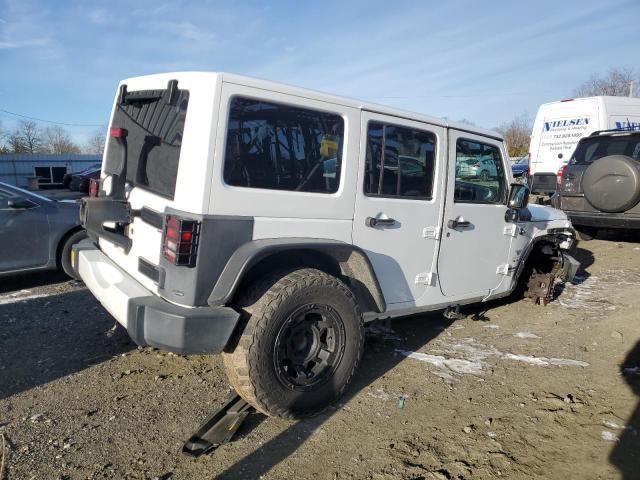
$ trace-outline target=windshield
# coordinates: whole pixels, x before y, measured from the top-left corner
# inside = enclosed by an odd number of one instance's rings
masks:
[[[594,161],[607,156],[614,155],[624,155],[632,158],[638,160],[640,159],[640,134],[634,134],[632,135],[610,136],[602,136],[590,137],[582,140],[578,145],[570,162],[572,164],[590,164]]]
[[[53,200],[30,191],[17,187],[9,185],[4,184],[0,184],[9,191],[14,194],[28,198],[35,198],[41,201],[50,202]]]
[[[528,165],[529,161],[529,157],[530,156],[526,155],[522,157],[514,162],[518,165]]]

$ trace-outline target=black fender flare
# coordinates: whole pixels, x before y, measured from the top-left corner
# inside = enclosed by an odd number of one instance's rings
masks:
[[[362,304],[362,294],[369,297],[368,305],[361,305],[365,311],[374,310],[382,314],[386,309],[386,303],[378,280],[369,258],[361,248],[345,242],[334,240],[297,238],[274,238],[254,240],[246,243],[241,246],[231,255],[214,286],[208,300],[208,304],[212,306],[221,306],[229,303],[246,274],[261,261],[274,254],[290,251],[309,251],[323,254],[334,259],[338,265],[343,276],[349,278],[351,285],[358,300]]]

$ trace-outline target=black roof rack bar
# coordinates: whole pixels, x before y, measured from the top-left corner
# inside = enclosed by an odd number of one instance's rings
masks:
[[[623,133],[636,131],[640,131],[636,128],[629,126],[630,127],[625,127],[621,128],[613,129],[600,130],[592,132],[589,136],[596,136],[605,133]]]

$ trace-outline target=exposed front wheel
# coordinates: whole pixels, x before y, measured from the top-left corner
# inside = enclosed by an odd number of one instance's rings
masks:
[[[281,274],[255,291],[251,303],[242,309],[248,317],[246,326],[233,352],[223,354],[224,365],[231,384],[241,396],[258,410],[270,416],[289,418],[301,418],[318,413],[343,394],[361,359],[364,342],[364,336],[361,316],[353,294],[342,281],[317,269],[300,269],[287,274]]]

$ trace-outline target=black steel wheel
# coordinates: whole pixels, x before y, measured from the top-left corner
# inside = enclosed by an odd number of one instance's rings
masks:
[[[289,389],[304,391],[312,390],[331,377],[342,359],[345,343],[345,331],[344,326],[337,312],[330,305],[314,304],[308,304],[301,307],[290,314],[280,330],[276,339],[274,365],[279,380]]]
[[[270,279],[263,281],[261,286],[254,286],[239,303],[247,323],[236,344],[222,356],[230,383],[243,398],[258,410],[270,416],[286,418],[303,418],[320,412],[343,394],[361,359],[364,343],[362,319],[353,293],[340,279],[315,269],[302,269],[287,273],[276,274]]]

